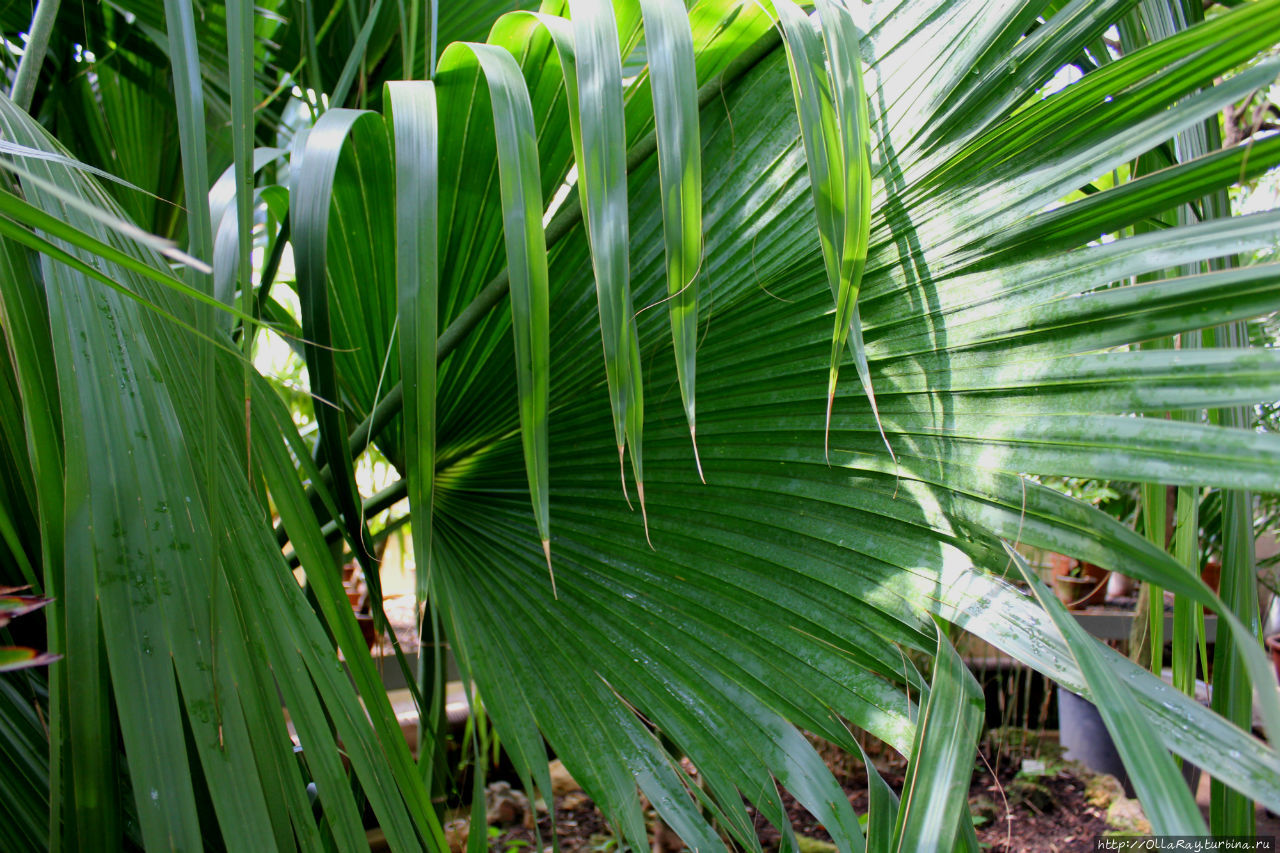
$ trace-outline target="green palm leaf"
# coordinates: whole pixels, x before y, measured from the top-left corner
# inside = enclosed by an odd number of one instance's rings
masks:
[[[1143,802],[1149,803],[1148,812],[1154,830],[1159,834],[1205,835],[1207,828],[1195,805],[1194,799],[1169,755],[1151,731],[1137,703],[1115,677],[1083,630],[1062,604],[1048,594],[1048,590],[1017,553],[1011,550],[1010,556],[1057,627],[1078,651],[1076,660],[1106,720],[1108,729],[1117,733],[1117,748],[1127,768],[1133,768],[1134,784]]]
[[[629,251],[630,242],[627,203],[625,126],[623,115],[621,64],[615,19],[608,3],[570,2],[573,11],[574,63],[578,69],[576,110],[575,153],[579,171],[579,191],[583,201],[584,221],[590,242],[597,289],[607,378],[620,465],[623,460],[624,445],[628,444],[641,507],[645,511],[641,434],[643,429],[643,386],[631,293]]]
[[[87,359],[75,373],[94,389],[119,388],[118,394],[95,392],[62,401],[63,412],[96,405],[97,441],[129,435],[137,461],[124,466],[109,452],[88,453],[94,430],[64,433],[66,482],[84,484],[106,476],[115,486],[75,490],[77,507],[110,514],[112,505],[132,507],[118,524],[68,524],[65,548],[78,557],[63,574],[46,571],[76,626],[56,648],[78,660],[62,713],[74,762],[74,794],[53,788],[78,819],[69,837],[95,832],[106,849],[120,844],[111,716],[96,689],[115,691],[127,751],[140,757],[131,767],[139,823],[147,846],[198,845],[201,832],[189,773],[175,757],[187,754],[183,731],[188,727],[227,845],[260,847],[270,837],[318,850],[321,845],[278,702],[283,693],[326,806],[327,830],[351,847],[365,840],[331,727],[335,726],[356,771],[367,778],[376,811],[406,850],[432,834],[432,814],[348,606],[329,613],[351,623],[343,638],[350,662],[362,655],[363,708],[348,680],[317,652],[328,645],[296,582],[288,575],[269,530],[221,539],[217,567],[208,555],[213,530],[237,530],[230,519],[252,517],[262,509],[245,480],[243,462],[217,470],[219,502],[208,516],[190,478],[207,476],[201,469],[176,467],[176,460],[193,460],[209,419],[196,401],[205,392],[180,379],[186,361],[170,322],[92,284],[54,259],[41,273],[51,307],[66,307],[56,319],[54,352],[64,394],[73,393],[65,358]],[[215,429],[220,453],[234,459],[245,441],[242,365],[227,349],[218,349]],[[260,415],[278,403],[266,397],[254,406],[255,459],[272,460],[278,497],[301,487],[288,454],[281,457],[278,426]],[[160,259],[124,242],[95,222],[34,191],[32,197],[81,229],[156,267]],[[111,266],[111,276],[168,311],[189,317],[192,306],[123,266]],[[48,179],[110,210],[110,200],[72,169],[50,162]],[[89,332],[118,335],[129,328],[128,362],[99,359],[111,347],[86,345]],[[46,137],[11,110],[5,114],[5,134],[33,147],[51,147]],[[329,601],[345,600],[330,567],[312,560],[315,579],[330,578]],[[114,640],[81,629],[96,612]],[[5,291],[6,316],[23,304],[21,291]],[[35,362],[18,368],[24,384],[40,374]],[[405,797],[417,783],[417,806],[408,818]],[[273,562],[280,568],[256,578],[251,567]],[[99,674],[103,654],[115,673],[110,683]],[[24,407],[34,415],[40,410],[24,396]],[[376,738],[368,723],[370,711],[378,728]],[[106,415],[138,426],[125,428]]]
[[[664,241],[667,261],[668,306],[681,393],[697,460],[695,402],[696,355],[699,300],[696,278],[702,251],[701,209],[702,205],[700,145],[696,96],[697,80],[693,40],[688,18],[682,4],[657,0],[642,0],[658,145],[659,169],[663,202]]]
[[[933,676],[927,702],[921,710],[912,751],[912,761],[907,770],[902,800],[895,827],[895,849],[900,850],[953,850],[971,824],[968,812],[968,792],[972,774],[972,757],[981,731],[983,704],[981,688],[943,632],[939,629]]]
[[[309,373],[332,499],[285,408],[243,359],[195,279],[179,288],[162,256],[107,226],[123,209],[26,115],[0,98],[4,140],[58,156],[27,160],[5,207],[0,313],[22,415],[4,420],[4,447],[35,492],[20,511],[38,519],[39,549],[13,534],[49,597],[49,683],[53,841],[121,847],[130,808],[147,847],[192,846],[214,825],[228,848],[361,849],[364,799],[395,849],[444,848],[444,837],[337,579],[324,522],[353,546],[376,585],[351,459],[372,440],[407,477],[411,504],[423,585],[522,778],[546,789],[549,744],[633,847],[647,843],[637,788],[694,849],[720,844],[708,816],[744,849],[757,846],[743,802],[789,833],[779,783],[824,823],[842,850],[971,845],[962,800],[979,718],[975,692],[936,618],[966,629],[1101,704],[1121,730],[1143,712],[1157,721],[1143,753],[1177,752],[1261,803],[1280,808],[1280,757],[1272,747],[1084,637],[1010,584],[1009,541],[1065,552],[1160,585],[1217,610],[1255,684],[1268,733],[1280,730],[1280,702],[1252,633],[1176,561],[1118,523],[1025,477],[1052,474],[1274,490],[1280,446],[1275,435],[1132,415],[1254,403],[1280,392],[1280,359],[1254,348],[1118,351],[1138,342],[1272,311],[1280,284],[1275,265],[1217,269],[1212,260],[1272,243],[1280,218],[1273,211],[1100,240],[1276,164],[1280,145],[1216,152],[1075,201],[1075,192],[1274,80],[1278,65],[1255,59],[1280,27],[1280,2],[1249,3],[1105,64],[1053,95],[1038,90],[1130,9],[1126,0],[821,3],[816,18],[784,4],[784,50],[757,4],[704,0],[685,15],[669,4],[576,2],[464,23],[490,44],[445,48],[434,82],[382,85],[399,64],[420,67],[428,38],[395,45],[393,5],[294,3],[246,33],[243,5],[230,52],[225,20],[195,34],[182,3],[136,2],[132,20],[85,6],[131,62],[169,41],[179,81],[184,183],[202,211],[207,178],[234,161],[236,256],[243,293],[253,193],[282,207],[277,165],[254,172],[250,146],[290,148],[290,206]],[[868,836],[799,726],[857,753],[851,726],[880,737],[912,762],[902,804],[874,773]],[[59,116],[72,92],[100,100],[110,121],[83,120],[83,159],[149,190],[167,183],[130,150],[108,162],[105,138],[152,89],[137,81],[36,93]],[[302,99],[338,94],[384,113],[330,109],[290,140],[277,105],[250,113],[245,93],[286,91],[298,81]],[[1147,808],[1166,828],[1196,828],[1184,795],[1134,763]],[[217,252],[211,224],[175,215],[159,231]],[[274,509],[307,581],[310,606],[265,520]],[[222,114],[237,116],[234,152],[192,128]],[[616,484],[626,444],[643,505],[638,519]],[[644,19],[647,55],[664,66],[624,82]],[[832,388],[848,348],[862,379],[860,392]],[[690,476],[696,350],[697,445],[708,483]],[[1181,265],[1203,271],[1127,287],[1112,284]],[[134,802],[122,808],[116,760],[127,761]],[[42,79],[74,67],[55,42]],[[135,200],[128,206],[149,228],[165,207]],[[902,666],[906,652],[934,657],[931,676]],[[556,585],[543,575],[555,515]],[[680,758],[695,764],[706,787],[690,791]],[[294,759],[285,710],[304,754]],[[314,781],[320,821],[303,791]]]
[[[438,153],[436,95],[433,84],[399,82],[387,84],[388,119],[394,144],[397,180],[397,315],[400,326],[400,360],[405,390],[405,472],[410,484],[408,496],[415,519],[429,519],[432,513],[436,447],[436,343],[438,324]],[[418,581],[418,598],[425,598],[430,562],[431,524],[419,525],[414,542],[416,566],[422,567]]]
[[[313,390],[321,402],[315,408],[324,458],[335,475],[334,486],[344,532],[365,573],[377,613],[381,613],[380,573],[369,546],[369,536],[359,503],[346,437],[348,432],[343,390],[339,387],[335,342],[348,342],[356,324],[366,329],[360,353],[349,358],[347,376],[365,391],[380,384],[372,366],[386,361],[370,355],[373,344],[367,331],[378,330],[376,307],[371,321],[340,323],[347,336],[334,335],[330,306],[330,241],[338,244],[333,289],[349,298],[337,297],[338,311],[353,312],[385,298],[386,287],[364,291],[356,284],[386,256],[357,237],[361,225],[385,234],[372,221],[389,206],[385,197],[371,201],[366,193],[376,185],[386,190],[390,158],[384,126],[376,115],[352,110],[333,110],[323,115],[308,135],[293,193],[292,212],[296,230],[299,296],[302,307],[306,359]],[[345,177],[359,172],[362,158],[383,174],[344,180],[346,193],[335,193],[339,166],[345,150],[353,167],[342,171]],[[336,204],[340,214],[358,221],[354,227],[343,221],[330,231],[331,208]],[[359,255],[363,249],[367,253],[363,264]]]
[[[549,571],[551,564],[547,461],[550,318],[548,312],[546,243],[541,221],[540,179],[532,111],[519,69],[510,54],[492,45],[461,45],[447,49],[439,61],[442,72],[462,64],[464,55],[469,53],[486,78],[493,106],[493,121],[497,140],[512,309],[520,421],[526,471],[538,533]],[[556,582],[552,572],[551,581],[553,598]]]

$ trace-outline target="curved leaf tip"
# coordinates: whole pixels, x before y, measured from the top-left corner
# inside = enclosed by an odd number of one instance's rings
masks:
[[[553,595],[553,599],[558,600],[558,596],[554,574],[551,560],[550,539],[543,538],[541,542],[548,568]]]

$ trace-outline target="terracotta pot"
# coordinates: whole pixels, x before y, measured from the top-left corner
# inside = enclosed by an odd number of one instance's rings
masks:
[[[362,634],[370,650],[372,650],[377,642],[377,637],[372,616],[365,614],[356,614],[356,618]]]
[[[1280,634],[1276,634],[1270,636],[1265,639],[1266,648],[1269,653],[1278,678],[1280,678]]]
[[[342,570],[342,581],[345,591],[350,603],[353,608],[358,608],[362,602],[362,595],[360,591],[360,582],[355,576],[355,565],[345,565]]]
[[[1201,578],[1206,585],[1215,593],[1219,593],[1220,589],[1220,581],[1222,565],[1220,561],[1216,559],[1210,559],[1205,564],[1201,572]]]
[[[1056,576],[1066,576],[1070,574],[1072,569],[1079,565],[1079,561],[1068,556],[1056,553],[1048,553],[1046,556],[1053,575]]]
[[[1105,602],[1110,571],[1088,563],[1079,564],[1078,576],[1071,576],[1072,565],[1055,561],[1053,565],[1055,594],[1071,609],[1081,609],[1100,605]]]

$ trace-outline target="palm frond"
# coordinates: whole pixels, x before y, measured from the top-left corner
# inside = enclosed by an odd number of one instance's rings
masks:
[[[298,4],[209,10],[209,31],[193,31],[189,4],[140,1],[83,12],[120,46],[90,85],[56,40],[42,78],[82,82],[37,93],[81,160],[162,196],[186,187],[188,216],[77,166],[35,119],[0,97],[3,140],[41,153],[0,189],[0,321],[11,357],[0,365],[22,415],[3,418],[5,477],[30,491],[19,511],[36,520],[38,547],[10,532],[48,596],[50,747],[48,787],[53,840],[122,849],[132,822],[146,847],[196,846],[214,825],[228,848],[362,849],[365,799],[393,849],[445,848],[423,769],[414,765],[340,584],[327,536],[346,539],[377,586],[352,459],[373,442],[408,479],[376,499],[410,497],[421,588],[526,784],[546,788],[549,745],[633,848],[647,843],[637,788],[694,849],[721,844],[708,817],[742,848],[758,848],[745,803],[789,834],[779,784],[829,827],[841,851],[972,845],[963,796],[980,718],[978,693],[946,635],[949,622],[1099,703],[1120,733],[1152,717],[1129,762],[1150,815],[1169,832],[1200,829],[1185,792],[1160,775],[1172,750],[1271,809],[1280,808],[1280,753],[1087,637],[1053,605],[1020,592],[1014,542],[1090,559],[1215,609],[1273,736],[1280,702],[1252,630],[1172,557],[1107,515],[1028,480],[1028,473],[1272,491],[1280,478],[1280,437],[1189,420],[1134,416],[1253,404],[1280,392],[1280,359],[1266,349],[1136,350],[1133,343],[1252,318],[1275,308],[1280,265],[1226,267],[1215,260],[1274,243],[1277,212],[1149,228],[1151,220],[1280,163],[1273,141],[1203,155],[1078,198],[1102,175],[1190,131],[1277,76],[1278,0],[1245,4],[1105,63],[1053,94],[1040,89],[1131,9],[1130,0],[820,2],[817,17],[781,5],[783,40],[759,4],[704,0],[688,12],[664,2],[546,2],[536,14],[489,2],[466,22],[446,8],[439,30],[490,42],[444,48],[430,83],[386,79],[425,66],[428,38],[395,44],[400,4]],[[246,359],[256,329],[254,289],[250,216],[261,202],[291,222],[309,377],[323,450],[314,461],[280,399]],[[911,760],[901,803],[874,773],[867,833],[799,727],[860,754],[852,726],[886,742]],[[179,144],[152,134],[134,152],[110,135],[151,132],[158,80],[123,71],[150,63],[162,42],[174,61]],[[214,279],[176,277],[155,249],[109,225],[131,219],[214,260]],[[315,105],[315,123],[283,138],[278,95],[294,87]],[[635,514],[616,478],[628,446],[643,511]],[[643,27],[654,69],[623,82]],[[198,125],[234,115],[232,146]],[[834,388],[834,375],[851,358],[863,388]],[[99,107],[81,122],[66,118],[72,97]],[[679,758],[693,762],[706,786],[690,791]],[[286,538],[306,580],[305,593],[279,547]],[[0,755],[18,769],[34,762],[25,746]],[[18,720],[19,701],[6,693],[0,714]],[[1182,266],[1178,277],[1128,282]]]

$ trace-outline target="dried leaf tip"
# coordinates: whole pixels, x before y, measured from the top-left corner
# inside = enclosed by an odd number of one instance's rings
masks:
[[[651,550],[656,550],[651,541],[649,528],[647,520],[647,514],[645,504],[643,482],[638,479],[637,486],[638,496],[641,510],[646,540]]]
[[[558,600],[558,595],[551,560],[550,543],[549,539],[542,539],[541,542],[548,568],[551,585],[553,593],[553,599]]]
[[[695,463],[700,480],[705,486],[706,482],[701,464],[696,439],[696,433],[695,429],[691,424],[690,429],[693,450],[695,458]]]
[[[869,377],[864,378],[864,391],[866,392],[876,425],[881,438],[891,458],[895,465],[895,470],[897,469],[898,461],[895,453],[888,439],[884,429],[873,390],[871,386]]]
[[[623,493],[629,510],[635,511],[631,503],[629,497],[626,484],[625,471],[625,460],[624,455],[625,449],[625,445],[618,445],[618,449],[620,468],[620,475]]]
[[[829,438],[831,418],[833,409],[834,398],[836,390],[836,377],[833,371],[830,379],[824,428],[824,458],[828,467],[830,466],[829,451]]]

